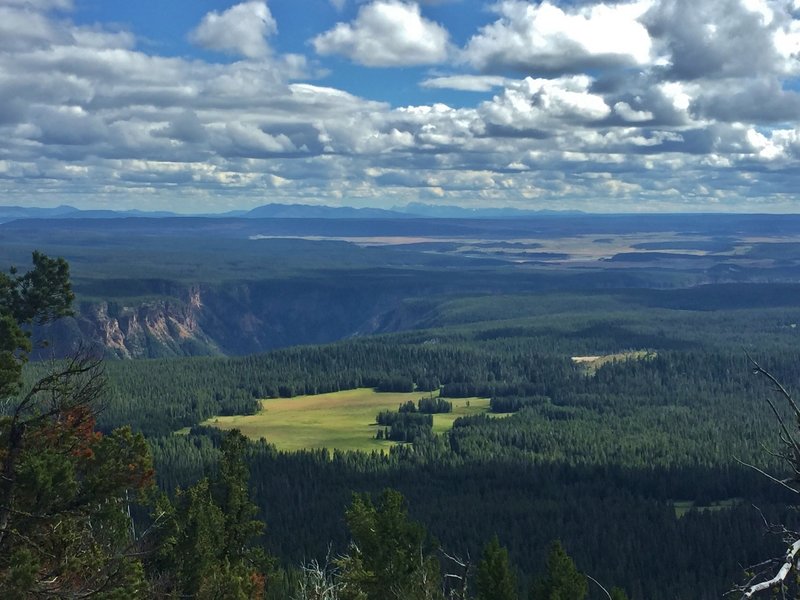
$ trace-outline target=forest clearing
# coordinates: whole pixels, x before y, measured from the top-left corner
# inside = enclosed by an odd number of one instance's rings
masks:
[[[253,415],[228,416],[214,417],[202,423],[225,430],[238,429],[246,436],[252,439],[264,438],[280,450],[291,451],[322,448],[341,450],[384,451],[397,443],[392,441],[376,439],[378,428],[375,418],[380,411],[395,410],[401,405],[409,401],[415,402],[429,394],[422,392],[403,393],[379,392],[369,387],[331,393],[262,400],[259,412]],[[448,431],[458,417],[489,413],[489,398],[459,398],[450,400],[453,405],[453,412],[434,415],[433,431],[438,434]]]

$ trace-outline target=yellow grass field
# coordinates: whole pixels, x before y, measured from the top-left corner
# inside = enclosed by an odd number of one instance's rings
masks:
[[[574,356],[570,358],[574,363],[581,366],[585,374],[590,375],[594,375],[599,368],[606,364],[613,362],[619,362],[627,360],[653,360],[658,355],[653,351],[643,350],[632,351],[607,355],[583,356]]]
[[[261,411],[254,415],[213,417],[202,424],[228,430],[237,428],[246,436],[256,440],[263,437],[279,449],[291,451],[320,448],[347,450],[384,451],[397,443],[374,438],[378,427],[374,420],[381,410],[397,410],[399,405],[409,400],[415,401],[427,395],[423,392],[407,393],[379,393],[372,389],[363,388],[319,395],[261,400]],[[441,433],[450,429],[455,419],[461,416],[473,415],[489,412],[489,398],[460,398],[451,400],[454,412],[434,415],[434,432]]]

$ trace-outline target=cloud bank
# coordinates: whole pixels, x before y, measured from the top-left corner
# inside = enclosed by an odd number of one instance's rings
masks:
[[[280,51],[283,28],[264,1],[245,2],[206,14],[185,35],[192,43],[216,55],[161,55],[130,30],[105,24],[80,25],[71,18],[77,8],[67,0],[0,0],[0,204],[51,205],[67,202],[82,206],[217,211],[278,201],[386,207],[418,200],[467,205],[598,210],[740,210],[799,211],[796,193],[800,161],[800,25],[797,7],[785,0],[639,0],[635,2],[530,2],[507,0],[481,7],[473,30],[458,45],[447,28],[456,24],[429,14],[452,15],[473,3],[420,3],[385,0],[357,3],[320,3],[341,18],[307,35],[304,53]],[[351,91],[336,69],[401,90],[393,101],[379,101]],[[393,79],[394,70],[414,82],[408,91]]]

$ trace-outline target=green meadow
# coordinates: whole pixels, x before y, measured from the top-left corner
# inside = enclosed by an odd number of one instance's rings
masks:
[[[410,400],[416,402],[425,393],[380,393],[368,387],[325,394],[261,400],[261,410],[255,415],[214,417],[202,423],[226,430],[238,429],[245,435],[253,439],[264,438],[281,450],[291,451],[320,448],[345,450],[384,451],[397,442],[374,439],[378,428],[375,422],[376,415],[382,410],[397,410],[399,405]],[[434,415],[433,432],[440,433],[448,431],[457,417],[489,412],[489,398],[459,398],[450,400],[454,408],[451,413]]]
[[[700,505],[693,501],[689,500],[682,500],[673,502],[676,517],[680,518],[691,512],[702,512],[707,511],[711,512],[733,508],[745,501],[741,498],[731,498],[711,503],[707,505]]]

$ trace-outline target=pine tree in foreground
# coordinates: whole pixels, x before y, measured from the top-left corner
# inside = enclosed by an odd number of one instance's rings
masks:
[[[497,535],[495,535],[486,546],[483,553],[482,559],[478,565],[476,580],[477,595],[475,600],[518,600],[516,577],[511,567],[507,550],[500,545]]]
[[[546,574],[534,584],[530,595],[531,600],[584,600],[588,593],[588,582],[586,577],[578,571],[572,559],[568,555],[560,541],[555,541],[551,547],[546,563]]]
[[[73,299],[67,262],[34,252],[32,269],[21,276],[13,268],[8,275],[0,273],[0,442],[0,598],[9,599],[48,597],[63,598],[144,598],[146,587],[137,538],[129,514],[130,502],[153,485],[152,461],[144,438],[124,427],[104,436],[95,429],[95,413],[104,396],[105,382],[100,361],[84,355],[53,363],[50,370],[30,384],[23,384],[22,369],[32,349],[30,326],[44,324],[70,314]]]

